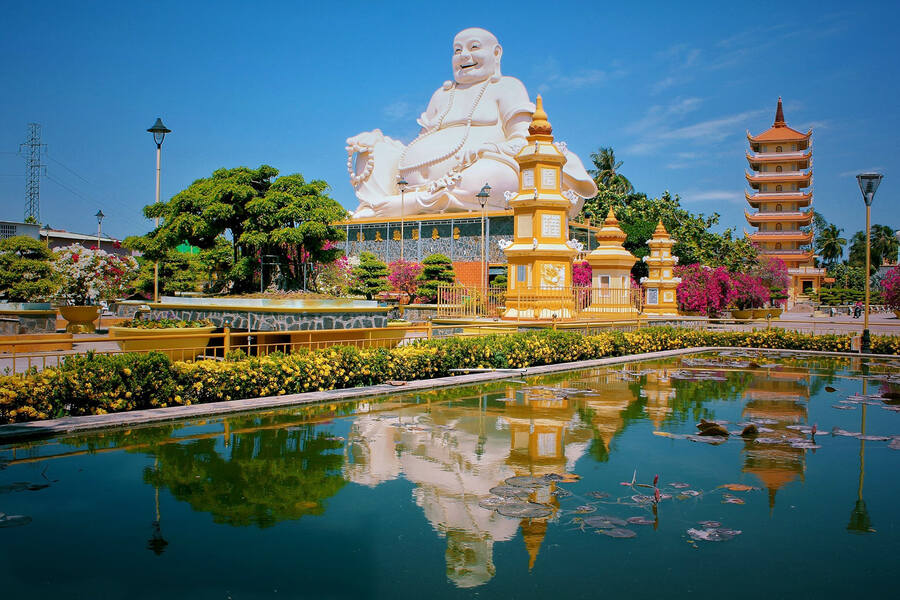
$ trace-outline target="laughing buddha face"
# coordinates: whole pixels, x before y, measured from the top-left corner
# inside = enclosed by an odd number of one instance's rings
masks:
[[[469,28],[459,33],[454,37],[452,67],[455,81],[459,84],[472,84],[482,82],[495,75],[499,75],[499,66],[502,49],[494,35],[484,29],[476,28]]]

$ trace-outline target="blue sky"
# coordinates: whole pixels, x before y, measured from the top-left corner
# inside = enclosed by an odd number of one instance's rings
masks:
[[[813,128],[815,208],[850,234],[864,226],[864,209],[853,174],[875,168],[886,174],[873,207],[873,222],[900,227],[900,155],[898,151],[900,79],[899,3],[793,2],[690,3],[504,2],[453,5],[436,2],[56,2],[4,3],[0,57],[0,219],[22,220],[24,202],[24,160],[15,154],[32,120],[43,124],[47,171],[41,187],[41,220],[55,227],[84,232],[96,231],[96,209],[105,212],[104,232],[120,238],[150,229],[139,209],[154,199],[155,146],[146,130],[159,115],[173,131],[163,145],[162,197],[167,198],[219,167],[271,165],[282,171],[328,181],[333,197],[350,209],[357,205],[346,174],[345,138],[374,127],[406,142],[416,135],[415,119],[439,84],[449,78],[453,34],[470,25],[493,30],[504,47],[503,72],[523,80],[531,96],[542,93],[556,136],[586,161],[599,146],[612,146],[636,188],[654,196],[670,189],[694,212],[720,212],[723,225],[743,229],[746,129],[756,134],[772,124],[777,96],[783,96],[787,123],[797,129]]]

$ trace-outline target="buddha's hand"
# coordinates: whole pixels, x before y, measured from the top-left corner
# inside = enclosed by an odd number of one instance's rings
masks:
[[[460,163],[465,166],[471,165],[479,159],[486,152],[498,152],[497,144],[491,143],[484,143],[475,148],[470,148],[460,151],[456,156]]]
[[[378,143],[384,140],[384,136],[380,129],[361,133],[346,140],[348,153],[357,152],[365,152],[370,150]]]

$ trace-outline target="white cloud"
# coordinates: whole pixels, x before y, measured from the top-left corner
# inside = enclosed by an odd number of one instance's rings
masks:
[[[709,141],[720,141],[730,136],[741,133],[741,124],[745,124],[767,111],[761,110],[751,110],[736,114],[700,122],[668,131],[664,131],[657,134],[660,139],[673,141],[702,139]]]
[[[743,192],[728,190],[706,190],[702,191],[690,191],[680,194],[680,198],[685,202],[725,201],[739,203],[744,200]]]
[[[611,80],[626,76],[627,72],[617,61],[612,61],[613,70],[587,69],[576,70],[569,73],[564,73],[555,57],[548,57],[537,65],[536,69],[542,79],[542,83],[538,84],[538,90],[544,92],[552,88],[567,90],[573,90],[602,85]]]
[[[402,120],[417,114],[414,106],[408,102],[404,101],[395,101],[384,108],[383,112],[385,116],[392,120]]]

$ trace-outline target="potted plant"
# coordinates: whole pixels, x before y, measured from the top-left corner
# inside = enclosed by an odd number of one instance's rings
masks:
[[[747,319],[752,317],[763,318],[767,315],[763,308],[769,300],[769,291],[759,278],[748,274],[739,273],[733,276],[732,280],[734,293],[732,300],[735,308],[732,312],[732,316],[737,319]]]
[[[98,318],[100,308],[98,304],[100,299],[109,299],[123,295],[138,273],[138,264],[132,257],[115,255],[95,248],[87,249],[77,243],[54,251],[53,270],[61,285],[59,294],[63,304],[59,309],[62,317],[68,322],[66,332],[74,333],[95,332],[94,321]]]
[[[173,360],[192,360],[202,353],[208,344],[215,327],[209,320],[197,320],[191,321],[161,318],[162,319],[134,319],[109,328],[110,337],[115,339],[121,350],[125,352],[142,352],[157,351],[165,353]]]

